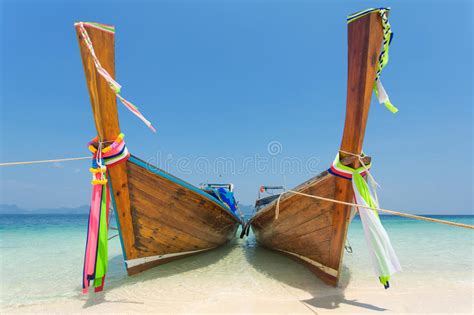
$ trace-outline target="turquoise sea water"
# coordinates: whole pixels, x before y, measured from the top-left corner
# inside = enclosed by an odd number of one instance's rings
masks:
[[[0,215],[0,250],[1,306],[39,303],[59,298],[80,296],[82,267],[87,215]],[[472,285],[474,274],[474,233],[470,230],[396,217],[383,216],[382,220],[390,236],[402,264],[403,272],[393,280],[410,279],[411,285],[423,287],[428,283],[432,286],[442,286],[447,282]],[[353,282],[360,283],[376,281],[372,272],[360,221],[356,216],[351,225],[348,236],[353,252],[344,256],[344,282]],[[106,286],[130,281],[124,270],[119,239],[116,237],[110,241],[109,258],[110,263]],[[247,240],[237,240],[230,244],[226,256],[239,262],[231,252],[243,247],[247,255],[257,255],[260,260],[268,254],[273,262],[280,256],[257,247],[251,234]],[[474,216],[436,216],[442,219],[474,225]],[[282,257],[282,267],[290,273],[293,262]],[[200,259],[199,255],[185,259]],[[230,266],[234,262],[230,261],[223,266]],[[116,235],[116,231],[110,231],[110,236]],[[215,254],[221,258],[222,251]],[[214,255],[212,251],[204,255]],[[215,272],[225,273],[224,269]],[[253,257],[246,257],[251,261]]]

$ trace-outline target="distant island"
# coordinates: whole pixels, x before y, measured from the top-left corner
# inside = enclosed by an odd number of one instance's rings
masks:
[[[253,214],[254,210],[254,206],[250,205],[243,205],[239,204],[239,207],[244,216],[248,216]]]
[[[7,215],[15,214],[20,215],[43,214],[89,214],[89,206],[85,205],[77,207],[71,207],[49,208],[29,209],[25,209],[21,208],[16,205],[8,204],[0,204],[0,215]],[[253,206],[247,205],[240,205],[240,209],[244,215],[249,215],[253,213]]]
[[[49,208],[29,209],[25,209],[21,208],[16,205],[0,204],[0,215],[13,214],[19,214],[23,215],[34,214],[89,214],[89,206],[87,205],[76,207]]]

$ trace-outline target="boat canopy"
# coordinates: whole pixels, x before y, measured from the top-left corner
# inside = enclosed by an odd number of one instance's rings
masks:
[[[206,184],[202,189],[209,194],[223,203],[228,206],[231,211],[235,214],[237,210],[237,203],[234,196],[233,189],[233,184]]]

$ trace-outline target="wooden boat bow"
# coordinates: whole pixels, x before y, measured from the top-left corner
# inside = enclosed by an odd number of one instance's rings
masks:
[[[350,157],[346,151],[357,155],[361,153],[370,106],[379,54],[381,50],[383,35],[383,30],[381,26],[381,18],[379,12],[373,12],[348,24],[348,72],[347,87],[346,114],[343,135],[339,154],[341,159],[346,159]],[[329,267],[338,270],[338,278],[341,272],[343,256],[351,209],[347,206],[336,204],[334,209]],[[336,176],[336,188],[335,199],[349,202],[353,200],[353,191],[351,182]],[[354,159],[352,163],[347,166],[357,168],[361,165],[358,159]]]
[[[334,286],[338,284],[341,275],[345,241],[349,224],[351,209],[347,206],[309,198],[294,194],[285,194],[279,200],[279,218],[275,221],[276,199],[260,208],[249,222],[259,243],[270,249],[276,250],[304,264],[326,283]],[[348,70],[346,112],[344,128],[340,150],[340,159],[342,163],[353,168],[359,167],[360,162],[357,156],[361,153],[376,74],[378,60],[382,45],[383,35],[380,13],[375,11],[362,16],[348,24]],[[326,171],[291,190],[311,195],[315,195],[347,202],[353,200],[353,193],[351,181],[331,175]],[[370,157],[364,157],[364,162],[370,162]]]
[[[105,80],[100,75],[97,71],[93,59],[83,38],[79,25],[75,26],[86,78],[87,87],[89,92],[94,120],[99,140],[103,142],[108,141],[113,141],[120,133],[116,95]],[[121,237],[123,244],[123,248],[126,259],[130,259],[137,258],[137,254],[134,246],[135,242],[130,207],[130,198],[128,186],[128,177],[126,168],[126,164],[120,164],[108,170],[115,201],[117,215],[121,231]],[[88,34],[94,46],[96,56],[100,61],[103,68],[113,77],[115,77],[115,35],[111,32],[106,32],[97,28],[86,26]]]
[[[133,274],[167,262],[218,247],[233,238],[241,220],[236,213],[232,212],[229,206],[200,189],[166,172],[143,161],[132,155],[127,161],[107,168],[107,177],[111,193],[128,274]],[[76,30],[88,88],[99,144],[116,139],[120,133],[116,96],[123,100],[99,71],[98,61],[113,81],[115,76],[114,55],[114,36],[113,27],[91,23],[77,23]],[[87,35],[93,50],[86,43],[82,27],[87,30]],[[97,60],[92,57],[93,51]]]

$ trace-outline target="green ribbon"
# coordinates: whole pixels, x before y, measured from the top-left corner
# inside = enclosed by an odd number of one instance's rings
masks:
[[[365,10],[349,15],[347,19],[348,24],[362,17],[374,12],[378,12],[381,18],[383,31],[383,43],[381,52],[379,56],[379,61],[377,65],[376,77],[373,89],[378,99],[381,104],[383,103],[388,110],[393,113],[398,112],[398,109],[392,104],[387,95],[381,83],[379,78],[383,68],[386,66],[389,60],[389,46],[393,35],[390,24],[388,20],[388,13],[390,10],[390,8],[370,8]]]
[[[101,209],[100,220],[100,224],[98,240],[98,248],[96,268],[94,283],[95,288],[102,287],[103,279],[107,271],[108,259],[108,242],[107,219],[107,196],[108,192],[107,185],[102,185]]]
[[[378,10],[380,14],[382,23],[383,31],[383,41],[382,50],[379,57],[379,62],[377,66],[376,79],[374,83],[374,90],[377,97],[380,102],[379,93],[380,95],[379,87],[377,83],[380,79],[380,75],[384,67],[388,64],[389,58],[389,48],[392,36],[393,36],[388,18],[389,8],[382,8]],[[399,110],[393,105],[384,91],[383,91],[384,95],[383,101],[382,101],[385,106],[390,112],[395,113]],[[383,87],[379,81],[380,86]]]
[[[351,174],[354,187],[354,193],[361,197],[370,208],[378,208],[378,205],[373,197],[366,179],[361,174],[361,173],[370,169],[371,164],[366,165],[358,168],[354,168],[341,164],[339,153],[333,164],[336,170]],[[376,244],[377,234],[375,231],[369,230],[374,235],[368,239],[372,242],[372,247],[382,275],[379,276],[380,283],[384,285],[385,288],[388,288],[390,277],[388,262],[385,258],[385,254],[382,248]],[[381,221],[377,210],[371,209],[377,217],[377,220]]]

